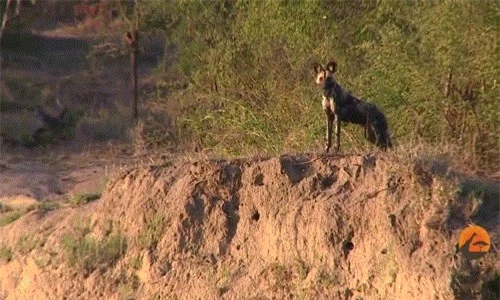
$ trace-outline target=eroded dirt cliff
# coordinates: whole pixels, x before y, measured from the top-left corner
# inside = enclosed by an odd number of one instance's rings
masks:
[[[498,241],[498,183],[466,177],[428,160],[400,161],[388,154],[318,156],[303,154],[277,157],[231,160],[187,159],[166,160],[160,164],[127,168],[111,178],[101,199],[88,204],[32,211],[10,224],[0,228],[0,247],[11,254],[0,261],[0,298],[13,299],[133,299],[452,299],[493,298],[498,291],[498,270],[496,248]],[[478,261],[469,262],[454,253],[458,232],[470,222],[480,223],[490,231],[493,245],[491,252]]]

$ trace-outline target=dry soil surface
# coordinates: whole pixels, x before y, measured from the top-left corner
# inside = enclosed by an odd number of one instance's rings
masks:
[[[303,154],[277,157],[227,160],[164,158],[151,163],[117,169],[108,181],[101,198],[91,203],[30,211],[15,221],[0,228],[0,299],[481,299],[495,299],[498,292],[498,183],[482,182],[482,195],[473,197],[464,192],[464,183],[472,183],[449,171],[443,173],[426,161],[403,162],[388,154],[318,156]],[[469,261],[454,252],[458,234],[470,221],[479,222],[490,231],[493,246],[491,252],[477,261]]]

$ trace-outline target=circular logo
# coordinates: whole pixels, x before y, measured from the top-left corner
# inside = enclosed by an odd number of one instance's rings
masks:
[[[466,258],[471,259],[476,259],[480,258],[486,254],[490,249],[490,237],[487,231],[483,227],[476,225],[472,225],[462,230],[459,236],[458,247],[458,251],[462,253]]]

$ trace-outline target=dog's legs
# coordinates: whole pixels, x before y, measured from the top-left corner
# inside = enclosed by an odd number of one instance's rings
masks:
[[[378,146],[380,145],[380,140],[376,131],[375,127],[371,124],[367,124],[366,127],[366,131],[367,133],[366,138],[369,142]]]
[[[323,109],[325,113],[326,121],[326,143],[325,152],[329,152],[330,149],[332,144],[331,142],[332,132],[332,127],[335,116],[333,112],[333,101],[329,100],[327,97],[323,96],[322,105]]]
[[[332,127],[334,119],[334,116],[330,109],[327,108],[326,110],[325,108],[326,124],[327,129],[326,134],[326,143],[325,152],[329,152],[330,147],[331,149],[332,142],[331,144],[332,132]]]
[[[332,101],[331,103],[332,107],[335,107],[336,127],[335,129],[336,135],[336,145],[335,150],[337,153],[340,149],[340,137],[342,114],[341,110],[334,106],[335,104],[333,100]]]
[[[339,115],[337,115],[336,118],[337,118],[336,127],[336,152],[338,152],[340,148],[340,139],[341,123],[341,119]]]

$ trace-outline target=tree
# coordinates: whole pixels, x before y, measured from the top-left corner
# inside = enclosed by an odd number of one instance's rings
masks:
[[[139,51],[139,45],[140,17],[140,13],[139,0],[134,0],[132,17],[128,18],[124,8],[121,4],[120,7],[123,16],[128,24],[129,29],[126,33],[125,37],[130,49],[130,64],[131,72],[132,94],[132,115],[136,124],[138,120],[138,88],[137,84],[138,80],[138,71],[137,58]]]

